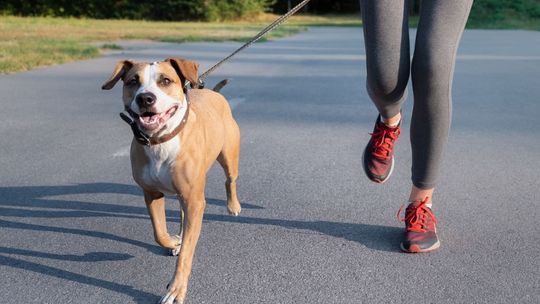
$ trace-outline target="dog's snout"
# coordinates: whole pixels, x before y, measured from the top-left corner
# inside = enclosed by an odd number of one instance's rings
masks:
[[[143,93],[139,94],[136,98],[136,101],[139,107],[149,107],[155,104],[156,100],[156,96],[153,93],[149,92],[145,92],[147,93]]]

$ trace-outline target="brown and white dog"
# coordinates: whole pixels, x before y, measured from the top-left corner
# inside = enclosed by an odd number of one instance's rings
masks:
[[[180,59],[168,59],[162,62],[146,63],[136,63],[130,60],[120,61],[116,66],[111,77],[103,84],[102,89],[109,90],[121,79],[123,80],[123,103],[134,118],[137,127],[150,138],[150,143],[145,145],[134,139],[131,145],[131,161],[134,180],[144,190],[144,198],[152,223],[155,240],[160,246],[172,250],[173,255],[179,254],[174,276],[168,286],[167,294],[161,299],[160,303],[183,303],[185,299],[195,248],[199,238],[205,206],[205,187],[206,173],[217,158],[225,172],[228,212],[236,216],[240,213],[241,209],[236,192],[240,143],[240,132],[226,99],[219,93],[205,89],[183,90],[187,80],[192,84],[198,84],[198,65],[191,61]],[[176,194],[181,204],[183,222],[180,235],[171,235],[167,232],[164,194]]]

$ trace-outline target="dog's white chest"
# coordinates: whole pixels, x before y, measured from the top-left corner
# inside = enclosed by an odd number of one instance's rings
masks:
[[[176,195],[176,191],[172,179],[172,170],[177,156],[180,151],[180,141],[178,138],[174,138],[160,145],[144,147],[145,152],[149,160],[147,164],[143,169],[143,174],[142,178],[145,184],[151,186],[155,187],[165,194]]]

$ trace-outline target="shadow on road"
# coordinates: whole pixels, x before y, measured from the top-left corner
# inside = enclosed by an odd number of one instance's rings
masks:
[[[64,234],[69,234],[78,235],[86,237],[92,237],[116,241],[132,245],[146,249],[156,254],[163,254],[167,251],[156,245],[153,245],[140,241],[104,232],[87,230],[83,229],[59,227],[24,223],[0,219],[0,227],[5,228],[46,232],[56,232]]]
[[[106,217],[136,219],[149,219],[145,205],[140,207],[106,203],[98,203],[59,199],[55,196],[71,195],[120,194],[136,195],[142,202],[142,193],[136,186],[111,183],[91,183],[55,186],[0,187],[0,227],[21,230],[56,232],[111,240],[143,248],[160,255],[165,254],[165,250],[155,245],[106,232],[81,229],[25,223],[4,219],[8,217],[23,218],[67,218]],[[347,223],[324,221],[308,221],[251,217],[233,217],[226,215],[204,214],[205,221],[253,225],[265,225],[294,230],[306,230],[359,243],[371,249],[390,252],[400,251],[394,244],[398,244],[403,229],[395,227],[354,223]],[[94,278],[60,269],[3,255],[8,254],[80,262],[117,261],[127,260],[133,256],[126,254],[94,252],[81,256],[44,253],[14,248],[0,247],[0,265],[23,269],[111,290],[131,296],[139,303],[155,301],[157,296],[135,289],[129,286]],[[179,221],[178,212],[167,210],[167,221]],[[215,199],[207,199],[208,204],[226,206],[226,201]],[[245,209],[265,209],[262,207],[251,204],[242,204]],[[33,210],[27,208],[40,208]]]
[[[132,255],[126,254],[117,253],[109,252],[93,252],[87,253],[81,256],[79,255],[67,255],[48,253],[43,252],[20,249],[4,247],[0,247],[0,254],[9,254],[26,256],[42,258],[53,259],[65,261],[86,262],[120,261],[127,260],[134,257]]]
[[[6,216],[19,217],[57,218],[70,217],[118,217],[140,219],[144,219],[148,218],[146,209],[142,197],[142,191],[137,186],[113,183],[89,183],[87,184],[80,184],[56,186],[34,186],[12,187],[0,187],[0,206],[12,206],[18,208],[12,208],[0,207],[0,215]],[[55,199],[56,196],[71,195],[80,195],[82,194],[114,194],[135,195],[141,203],[141,207],[104,203],[97,203],[78,201]],[[207,204],[211,205],[226,206],[226,201],[215,199],[207,199]],[[251,204],[242,204],[243,209],[263,209],[262,207]],[[35,210],[21,209],[18,207],[44,208],[53,210]]]
[[[403,229],[397,227],[365,224],[357,223],[346,223],[326,221],[311,221],[289,220],[274,219],[251,217],[240,217],[236,218],[225,215],[205,214],[204,220],[220,222],[229,222],[245,224],[262,225],[276,226],[288,229],[309,230],[330,236],[340,238],[359,243],[371,249],[390,252],[401,252],[396,244],[399,244],[403,231]]]
[[[98,194],[124,194],[142,196],[141,190],[137,186],[113,183],[89,183],[82,184],[51,186],[0,187],[0,215],[4,217],[38,218],[95,217],[106,217],[140,219],[149,219],[146,207],[130,206],[106,203],[98,203],[57,199],[53,197],[65,195]],[[247,217],[240,217],[236,218],[224,215],[210,214],[205,214],[204,219],[208,221],[277,226],[288,229],[309,230],[323,234],[360,243],[371,249],[394,252],[400,250],[394,245],[398,243],[402,232],[400,228],[388,226],[322,221],[309,221]],[[0,227],[28,230],[45,231],[73,234],[113,240],[144,248],[156,254],[163,254],[163,250],[157,246],[108,233],[81,229],[48,226],[10,221],[0,219]],[[226,202],[222,200],[207,198],[207,204],[222,206],[226,206]],[[178,212],[167,210],[167,217],[169,221],[178,221]],[[262,207],[251,204],[243,204],[244,209],[265,209]],[[50,209],[48,210],[34,210],[24,209],[19,207]]]
[[[51,276],[80,283],[110,290],[131,296],[138,303],[155,303],[159,298],[158,296],[150,293],[135,289],[132,286],[120,284],[83,275],[61,269],[40,264],[10,257],[0,255],[0,265],[21,269],[25,271],[29,271]]]

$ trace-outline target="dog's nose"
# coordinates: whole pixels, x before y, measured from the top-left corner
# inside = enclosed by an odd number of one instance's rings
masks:
[[[153,93],[149,92],[145,92],[147,93],[143,93],[139,94],[136,98],[136,101],[139,107],[148,107],[153,105],[156,101],[156,97]]]

